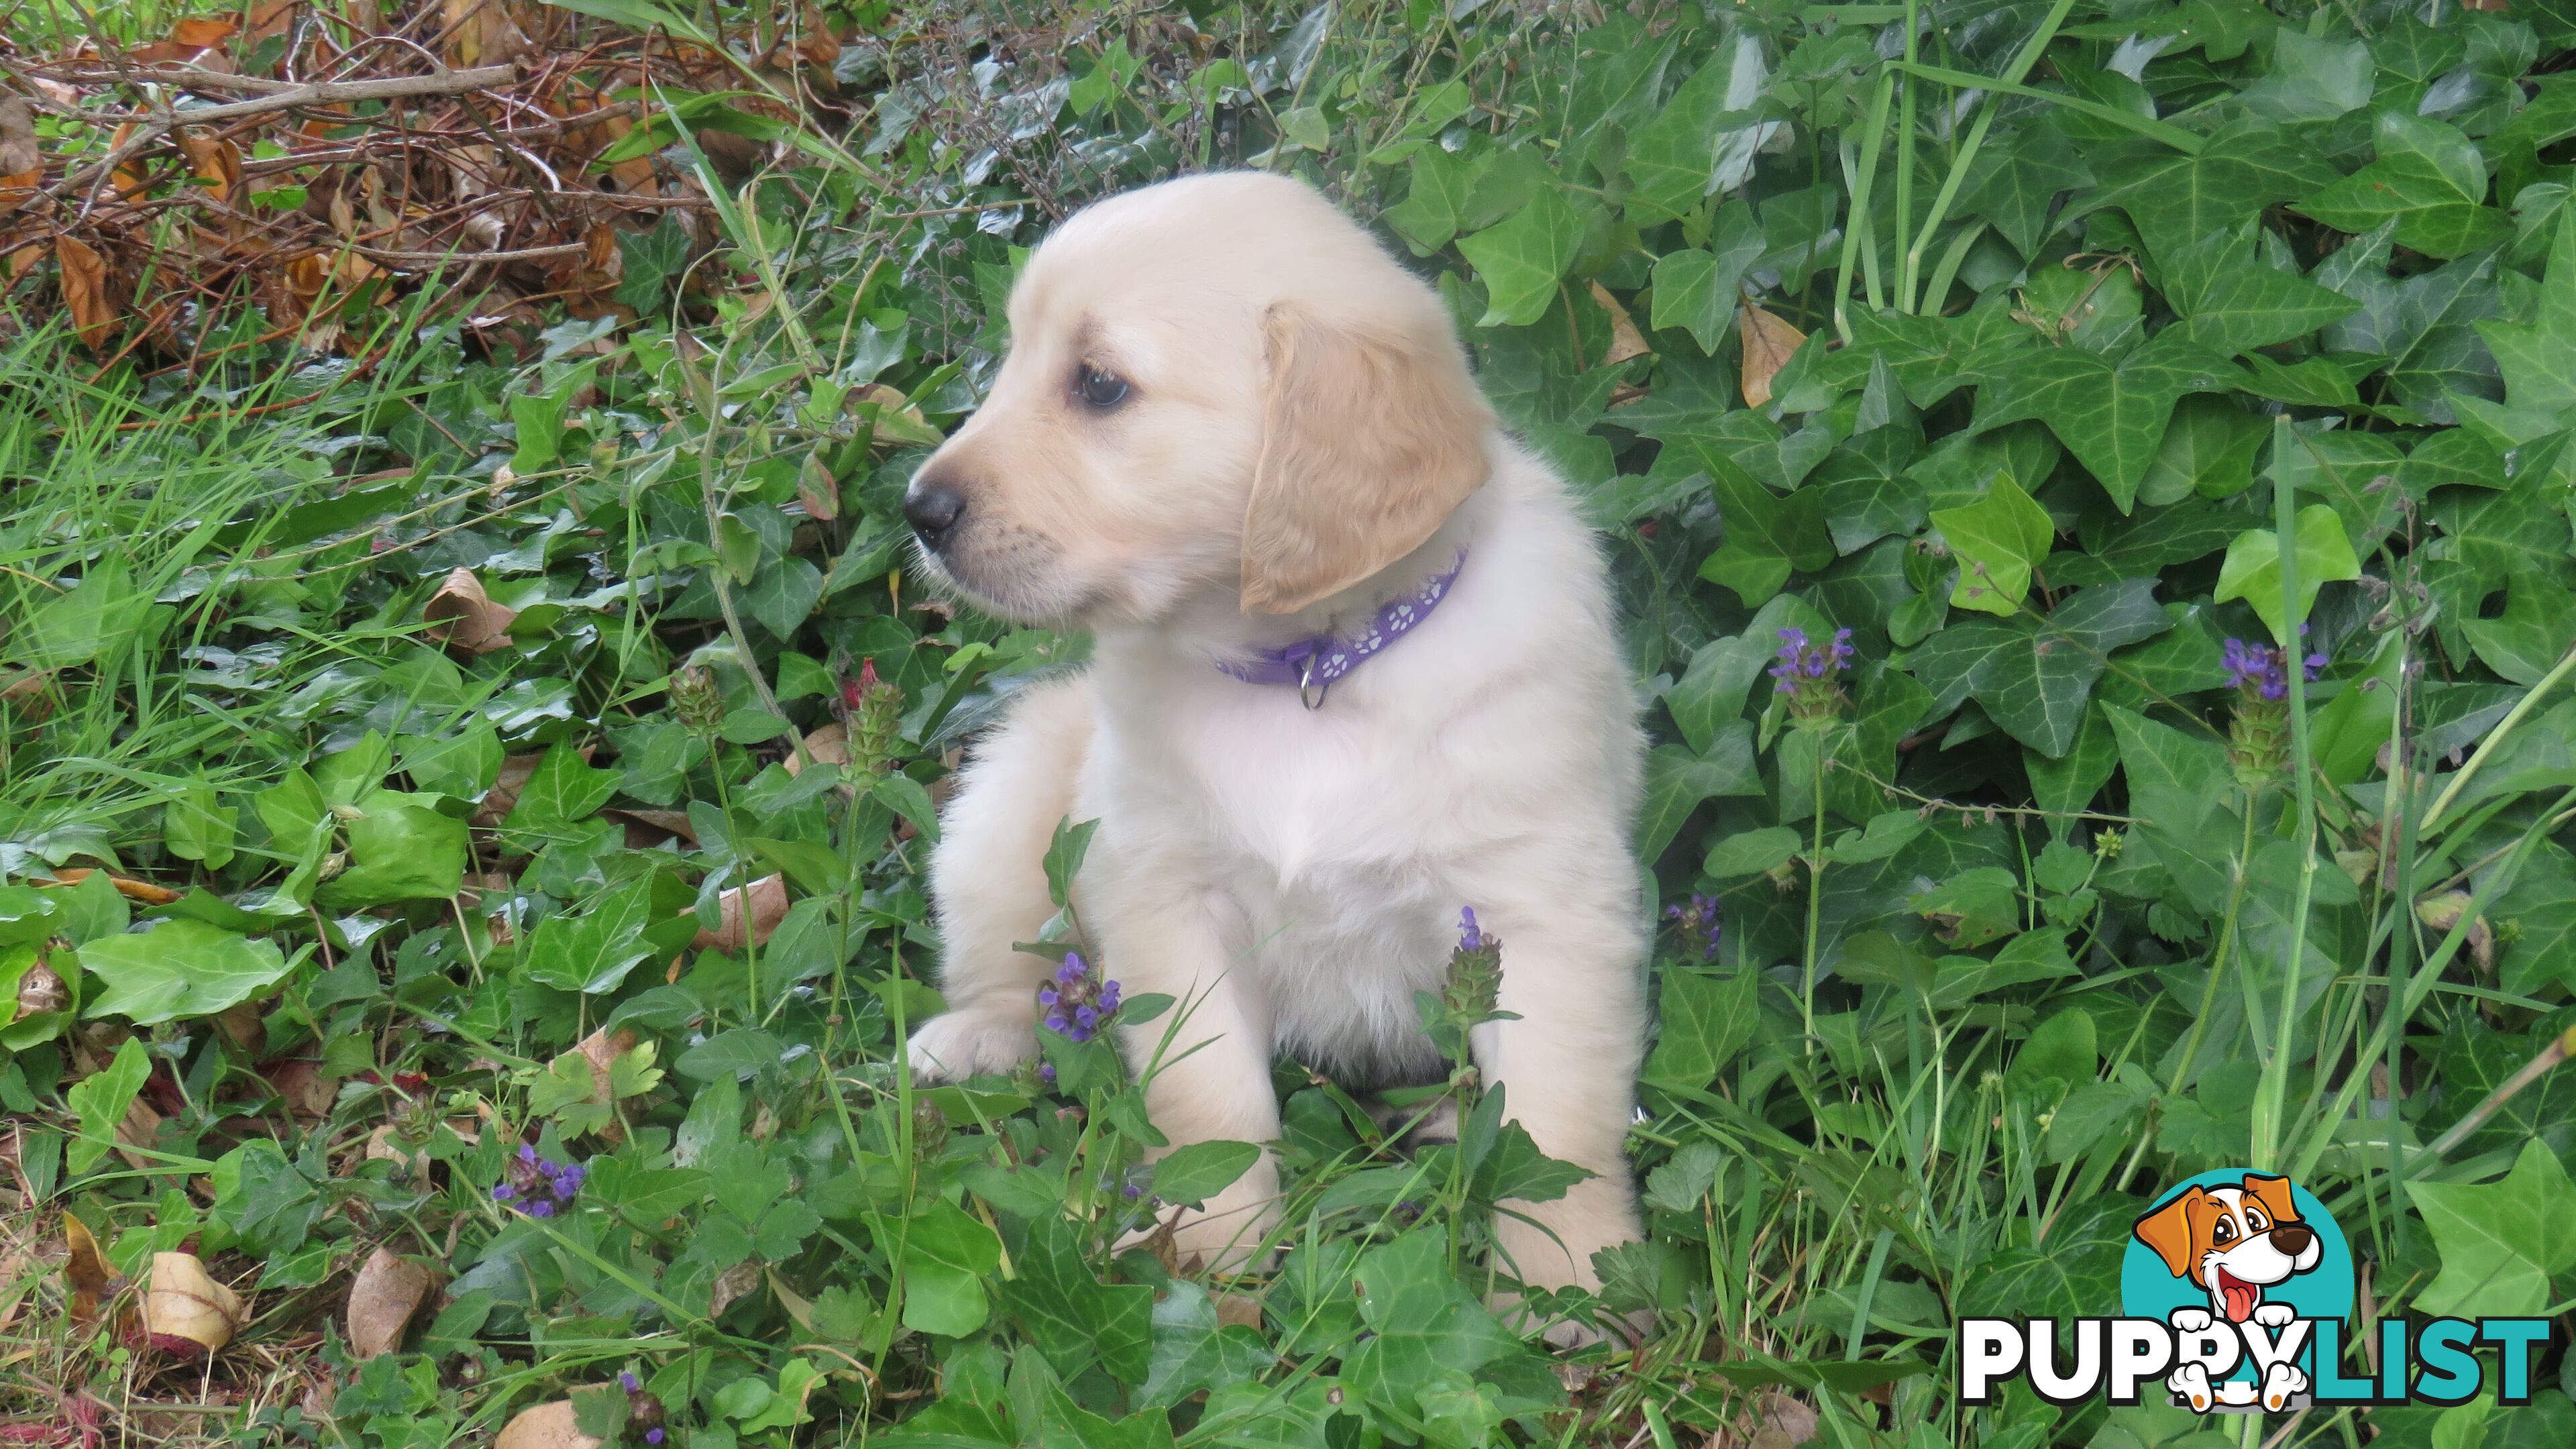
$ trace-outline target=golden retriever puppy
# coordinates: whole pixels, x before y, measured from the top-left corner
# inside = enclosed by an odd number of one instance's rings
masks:
[[[1559,478],[1499,428],[1437,295],[1310,187],[1273,175],[1225,172],[1172,181],[1104,200],[1068,220],[1032,256],[1009,301],[1012,346],[983,407],[916,473],[905,502],[928,569],[982,607],[1013,620],[1089,627],[1096,650],[1084,675],[1028,689],[966,768],[931,864],[947,1009],[910,1039],[914,1068],[936,1079],[1007,1069],[1031,1055],[1044,960],[1011,950],[1053,915],[1040,861],[1060,817],[1100,821],[1073,896],[1088,946],[1127,993],[1170,992],[1187,1013],[1145,1088],[1152,1120],[1173,1141],[1274,1141],[1282,1125],[1269,1069],[1278,1052],[1360,1083],[1439,1081],[1446,1067],[1419,1027],[1414,994],[1440,987],[1465,907],[1501,944],[1500,1020],[1475,1033],[1478,1070],[1542,1150],[1596,1174],[1554,1202],[1517,1204],[1496,1222],[1498,1244],[1525,1283],[1594,1285],[1592,1253],[1640,1234],[1624,1147],[1645,1028],[1645,925],[1628,836],[1643,748],[1602,559]],[[1257,1168],[1176,1226],[1180,1255],[1224,1268],[1256,1256],[1276,1218],[1278,1173],[1267,1152]],[[1169,1022],[1158,1021],[1124,1040],[1141,1070]]]

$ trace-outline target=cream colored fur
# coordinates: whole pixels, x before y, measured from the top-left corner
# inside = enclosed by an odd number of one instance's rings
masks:
[[[1189,178],[1122,195],[1077,214],[1035,253],[1011,297],[1012,348],[985,405],[921,472],[966,498],[966,514],[929,564],[965,594],[1006,617],[1091,627],[1095,660],[1081,677],[1029,689],[967,766],[931,866],[949,1008],[912,1038],[915,1069],[940,1078],[1007,1069],[1034,1051],[1034,995],[1047,964],[1013,950],[1053,914],[1038,861],[1060,816],[1101,821],[1075,894],[1088,944],[1129,995],[1165,992],[1191,1003],[1177,1046],[1152,1066],[1148,1109],[1171,1142],[1276,1140],[1281,1126],[1269,1068],[1277,1053],[1371,1082],[1436,1079],[1442,1066],[1418,1026],[1413,993],[1440,985],[1463,905],[1504,942],[1500,1006],[1519,1018],[1479,1029],[1478,1066],[1542,1149],[1598,1174],[1556,1202],[1524,1204],[1495,1231],[1518,1276],[1537,1285],[1593,1284],[1592,1253],[1639,1235],[1624,1139],[1646,1022],[1639,884],[1627,843],[1643,748],[1600,555],[1558,477],[1499,431],[1436,296],[1308,187],[1240,172]],[[1447,566],[1464,547],[1468,562],[1434,616],[1305,708],[1293,688],[1240,683],[1212,663],[1358,619]],[[1278,1175],[1268,1154],[1248,1176],[1176,1227],[1181,1252],[1223,1268],[1255,1256],[1275,1223]],[[1132,390],[1114,409],[1087,407],[1078,390],[1084,366],[1115,372]],[[1140,1067],[1167,1022],[1127,1039]]]

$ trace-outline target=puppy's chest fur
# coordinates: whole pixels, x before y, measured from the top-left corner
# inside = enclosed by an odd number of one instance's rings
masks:
[[[1420,1030],[1414,992],[1439,988],[1462,904],[1458,867],[1473,851],[1451,800],[1433,797],[1454,784],[1457,761],[1429,770],[1424,756],[1436,743],[1420,725],[1390,728],[1382,710],[1303,711],[1289,695],[1221,680],[1182,692],[1173,709],[1109,732],[1094,762],[1085,796],[1132,827],[1118,834],[1200,887],[1217,917],[1234,979],[1256,991],[1278,1048],[1346,1079],[1372,1084],[1436,1077],[1440,1063]]]

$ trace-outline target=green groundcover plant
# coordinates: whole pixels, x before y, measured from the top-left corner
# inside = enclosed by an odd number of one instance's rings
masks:
[[[995,3],[835,12],[857,124],[725,172],[678,126],[660,162],[705,179],[712,213],[622,237],[617,311],[511,335],[388,304],[360,368],[209,314],[198,373],[87,359],[22,287],[0,403],[0,1077],[22,1248],[85,1227],[109,1276],[186,1249],[250,1296],[239,1340],[207,1361],[130,1334],[37,1256],[12,1258],[5,1395],[21,1418],[204,1399],[178,1435],[374,1449],[480,1440],[530,1406],[570,1398],[573,1429],[627,1445],[1957,1445],[2204,1449],[2239,1443],[2555,1449],[2576,1441],[2576,1359],[2555,1339],[2529,1405],[2319,1410],[2209,1429],[2180,1409],[1957,1403],[1949,1327],[1958,1316],[2112,1314],[2129,1226],[2165,1182],[2219,1166],[2289,1173],[2328,1203],[2365,1266],[2358,1318],[2576,1312],[2576,1008],[2576,225],[2565,3],[1931,0],[1905,4],[1391,4],[1021,8]],[[1573,482],[1602,530],[1655,743],[1635,848],[1653,866],[1658,1024],[1632,1137],[1651,1235],[1545,1309],[1640,1329],[1555,1355],[1487,1311],[1490,1204],[1566,1185],[1462,1068],[1491,956],[1467,949],[1423,1023],[1460,1060],[1461,1141],[1415,1149],[1330,1081],[1281,1061],[1289,1198],[1274,1268],[1209,1282],[1117,1241],[1246,1169],[1246,1143],[1166,1155],[1101,1021],[1168,1022],[1174,1002],[1113,995],[1118,962],[1069,958],[1070,913],[1030,948],[1065,960],[1042,1066],[932,1091],[901,1068],[905,1034],[938,1006],[922,873],[944,772],[1020,684],[1079,664],[1084,642],[957,613],[907,577],[898,502],[911,468],[971,408],[1005,341],[999,305],[1029,244],[1085,198],[1220,164],[1309,176],[1439,282],[1498,409]],[[577,0],[598,20],[720,43],[732,11]],[[435,1281],[381,1329],[379,1250]],[[640,96],[721,130],[743,96]],[[1068,820],[1047,862],[1061,902],[1089,830]]]

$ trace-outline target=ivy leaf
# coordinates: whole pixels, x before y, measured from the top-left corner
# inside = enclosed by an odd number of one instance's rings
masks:
[[[2075,215],[2103,207],[2118,207],[2128,215],[2153,256],[2160,262],[2213,231],[2243,223],[2273,204],[2320,191],[2338,180],[2337,172],[2312,143],[2261,121],[2238,121],[2217,128],[2199,153],[2189,156],[2148,138],[2125,138],[2096,150],[2087,158],[2096,177],[2116,178],[2077,199],[2068,210]]]
[[[1692,811],[1705,799],[1760,796],[1764,790],[1755,761],[1751,722],[1736,718],[1723,725],[1711,736],[1707,748],[1695,755],[1678,745],[1659,745],[1648,753],[1644,799],[1636,829],[1636,845],[1641,859],[1654,859],[1670,843]]]
[[[2239,534],[2229,547],[2213,598],[2219,603],[2242,598],[2269,627],[2275,639],[2286,644],[2295,641],[2296,625],[2284,619],[2278,533],[2268,529],[2253,529]],[[2316,503],[2300,509],[2295,520],[2295,547],[2299,593],[2298,616],[2304,622],[2324,582],[2358,579],[2361,570],[2341,519],[2331,506]]]
[[[2314,38],[2285,27],[2275,34],[2272,72],[2240,91],[2235,100],[2251,113],[2282,123],[2306,123],[2332,120],[2368,104],[2373,95],[2375,63],[2369,43],[2358,39],[2340,42]]]
[[[1972,696],[2000,728],[2049,759],[2064,757],[2083,728],[2086,706],[2113,650],[2172,629],[2174,620],[2153,602],[2153,580],[2139,579],[2085,589],[2064,600],[2040,623],[1958,625],[1938,632],[1906,658],[1906,666],[1935,696],[1935,710],[1954,709],[1961,699]]]
[[[1152,1192],[1166,1203],[1197,1205],[1225,1190],[1249,1171],[1259,1158],[1259,1149],[1250,1143],[1227,1141],[1204,1141],[1177,1147],[1154,1164]]]
[[[151,1070],[150,1058],[140,1039],[130,1038],[121,1045],[109,1065],[74,1084],[65,1092],[65,1100],[79,1119],[78,1135],[67,1145],[64,1166],[69,1174],[75,1177],[90,1170],[116,1142],[116,1133]]]
[[[1814,571],[1831,563],[1835,555],[1821,518],[1821,499],[1814,491],[1801,489],[1784,499],[1770,492],[1734,463],[1702,454],[1710,475],[1725,533],[1720,548],[1701,564],[1700,576],[1732,589],[1747,608],[1757,608],[1779,591],[1794,571]]]
[[[2506,399],[2514,409],[2564,422],[2576,408],[2576,334],[2576,212],[2562,218],[2541,287],[2537,315],[2529,322],[2480,321],[2474,325],[2494,356],[2504,382]]]
[[[1763,255],[1766,245],[1754,208],[1743,203],[1719,207],[1709,249],[1680,249],[1659,257],[1651,274],[1653,301],[1650,323],[1657,330],[1678,327],[1687,331],[1708,355],[1715,356],[1731,330],[1743,275]]]
[[[199,920],[171,919],[148,933],[119,935],[88,943],[79,950],[80,964],[108,988],[87,1008],[86,1017],[121,1016],[138,1026],[213,1015],[249,999],[282,981],[291,964],[274,944],[264,939],[248,939]]]
[[[1074,1228],[1057,1212],[1030,1218],[1013,1248],[1013,1276],[997,1284],[1004,1308],[1015,1317],[1059,1373],[1072,1378],[1096,1363],[1111,1376],[1129,1385],[1144,1383],[1150,1367],[1155,1289],[1143,1284],[1103,1284],[1086,1263]]]
[[[2441,1251],[2442,1271],[2417,1299],[2419,1309],[2438,1316],[2482,1317],[2536,1315],[2553,1300],[2550,1278],[2576,1266],[2576,1186],[2544,1143],[2526,1142],[2512,1169],[2500,1181],[2484,1184],[2409,1182],[2406,1188]]]
[[[964,1337],[982,1327],[990,1313],[984,1280],[996,1276],[1001,1246],[992,1229],[944,1200],[934,1197],[918,1203],[908,1230],[905,1293],[901,1322],[916,1331],[946,1337]]]
[[[2303,336],[2360,309],[2353,300],[2292,273],[2266,264],[2257,256],[2250,229],[2230,229],[2201,239],[2177,253],[2166,270],[2165,296],[2183,319],[2186,336],[2230,356]]]
[[[1983,217],[2025,259],[2038,255],[2051,209],[2059,195],[2091,184],[2096,180],[2060,127],[2040,119],[2015,131],[1990,135],[1970,166],[1957,202],[1962,216]]]
[[[1417,1411],[1419,1391],[1447,1372],[1471,1373],[1518,1346],[1508,1329],[1476,1300],[1448,1269],[1446,1239],[1440,1234],[1412,1233],[1364,1253],[1357,1268],[1362,1317],[1374,1334],[1346,1354],[1342,1378],[1372,1403],[1409,1415]]]
[[[1167,1407],[1203,1390],[1221,1390],[1252,1381],[1277,1358],[1254,1326],[1222,1323],[1215,1298],[1202,1285],[1177,1277],[1166,1284],[1151,1311],[1152,1344],[1149,1370],[1138,1399],[1143,1405]]]
[[[2451,259],[2511,237],[2511,219],[2483,204],[2488,188],[2487,164],[2475,144],[2456,127],[2393,109],[2380,113],[2375,130],[2378,160],[2297,204],[2296,211],[2346,232],[2363,233],[2394,217],[2396,243],[2438,258]]]
[[[619,777],[616,772],[591,767],[571,745],[559,744],[553,747],[521,788],[517,800],[502,826],[504,833],[537,838],[534,844],[565,836],[599,810],[614,795]]]
[[[1456,243],[1487,288],[1488,306],[1476,326],[1527,325],[1538,320],[1556,298],[1558,284],[1575,258],[1585,223],[1560,188],[1544,186],[1525,208],[1498,224]]]
[[[2399,280],[2386,275],[2397,224],[2393,219],[2366,236],[2356,239],[2319,264],[2311,278],[2362,303],[2361,311],[2324,329],[2321,339],[2328,348],[2388,357],[2385,375],[2388,400],[2438,425],[2456,421],[2452,395],[2488,397],[2498,392],[2496,364],[2474,324],[2499,314],[2496,280],[2497,253],[2490,249]]]
[[[1411,159],[1411,185],[1404,200],[1382,212],[1382,219],[1419,254],[1427,255],[1449,244],[1459,230],[1477,168],[1473,160],[1434,145],[1417,148]]]
[[[1759,973],[1750,970],[1724,976],[1685,968],[1668,968],[1663,975],[1658,1016],[1659,1037],[1642,1073],[1645,1082],[1697,1090],[1705,1089],[1760,1030]]]
[[[644,933],[652,918],[653,878],[648,874],[606,893],[586,912],[577,916],[559,914],[547,917],[532,936],[521,972],[530,980],[556,989],[597,994],[616,990],[632,969],[653,954],[654,944]]]
[[[2026,595],[2033,569],[2047,556],[2055,534],[2050,516],[2006,473],[1997,475],[1984,498],[1966,507],[1931,511],[1929,518],[1962,564],[1950,602],[1955,606],[2006,616],[2013,615]]]
[[[2116,1301],[2130,1227],[2145,1204],[2127,1194],[2106,1193],[2066,1209],[2035,1246],[2000,1248],[1967,1277],[1958,1310],[1964,1315],[2070,1317],[2102,1311],[2092,1305]]]
[[[2117,361],[2074,347],[2050,349],[1987,368],[1979,393],[1974,430],[1980,432],[2025,419],[2040,419],[2094,475],[2124,514],[2131,510],[2140,483],[2156,453],[2178,399],[2188,393],[2221,391],[2237,375],[2227,362],[2176,328],[2169,328]]]

